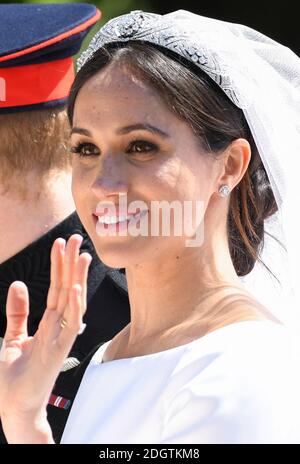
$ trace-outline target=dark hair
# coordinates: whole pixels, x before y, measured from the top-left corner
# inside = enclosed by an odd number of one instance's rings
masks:
[[[231,192],[227,224],[229,247],[231,256],[237,275],[242,276],[246,275],[251,271],[257,259],[273,274],[260,258],[264,243],[264,221],[278,210],[267,174],[260,157],[242,110],[235,106],[214,81],[194,64],[171,51],[148,43],[132,41],[125,43],[111,43],[98,50],[90,61],[86,63],[77,75],[70,93],[68,112],[69,120],[72,125],[74,106],[77,94],[86,81],[105,66],[113,62],[122,64],[135,76],[140,77],[155,89],[174,114],[189,124],[204,149],[212,156],[217,157],[234,139],[243,138],[247,139],[251,147],[252,153],[249,165],[241,181]]]

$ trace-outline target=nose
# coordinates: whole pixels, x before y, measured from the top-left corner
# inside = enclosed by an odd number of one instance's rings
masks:
[[[123,164],[119,157],[108,155],[102,157],[102,162],[99,168],[95,179],[92,185],[92,190],[95,195],[100,199],[110,196],[122,194],[127,194],[128,190],[128,181],[127,183],[125,168],[122,164]]]

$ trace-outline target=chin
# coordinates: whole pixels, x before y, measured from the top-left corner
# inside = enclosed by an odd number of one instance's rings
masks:
[[[125,268],[142,261],[142,256],[138,256],[137,247],[133,244],[128,245],[124,243],[108,243],[106,239],[102,241],[98,239],[94,245],[95,249],[100,260],[106,265],[112,268]]]

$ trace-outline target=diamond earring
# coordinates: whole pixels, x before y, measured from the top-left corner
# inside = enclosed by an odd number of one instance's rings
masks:
[[[219,188],[219,192],[220,196],[225,197],[227,197],[229,195],[230,191],[230,189],[228,185],[224,185]]]

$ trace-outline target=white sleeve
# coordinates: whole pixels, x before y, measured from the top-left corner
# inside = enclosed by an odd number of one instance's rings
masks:
[[[271,358],[267,352],[262,355],[259,351],[245,356],[238,354],[234,356],[222,355],[197,375],[192,377],[178,389],[176,393],[166,403],[163,428],[160,443],[203,444],[240,444],[247,443],[251,444],[276,443],[300,443],[300,412],[299,365],[291,368],[289,359],[278,359],[274,352]]]

